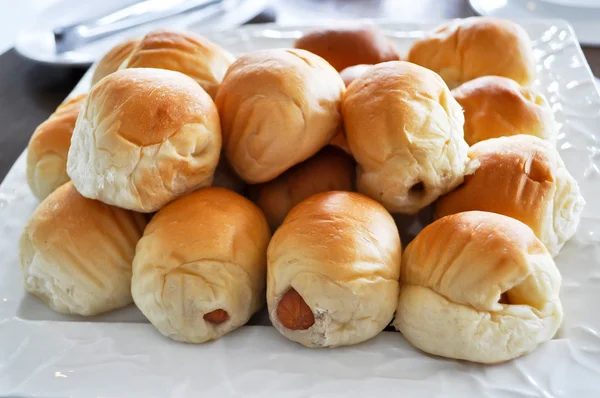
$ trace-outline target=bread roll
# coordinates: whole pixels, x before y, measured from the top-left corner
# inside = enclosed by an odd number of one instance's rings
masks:
[[[428,353],[452,358],[484,363],[496,363],[509,360],[531,352],[539,345],[554,336],[562,321],[562,308],[559,298],[561,276],[546,248],[526,225],[516,220],[497,214],[481,212],[466,212],[445,217],[426,227],[408,246],[403,254],[400,282],[401,287],[394,325],[412,345]]]
[[[377,28],[367,25],[356,27],[345,27],[318,29],[306,34],[295,42],[294,47],[306,50],[320,56],[332,65],[336,70],[341,71],[350,66],[361,64],[374,64],[394,60],[399,60],[400,58],[393,44]]]
[[[502,214],[520,220],[532,228],[537,237],[546,245],[551,255],[556,256],[566,241],[574,235],[585,203],[577,183],[567,170],[558,152],[553,145],[536,137],[525,135],[519,135],[482,141],[471,147],[470,156],[480,164],[474,174],[466,177],[464,184],[438,201],[436,205],[436,214],[438,218],[450,214],[471,210],[487,211]]]
[[[140,40],[137,38],[125,41],[115,46],[102,57],[98,62],[95,68],[91,85],[94,85],[103,78],[108,75],[115,72],[121,68],[138,45]]]
[[[162,29],[150,32],[142,38],[139,44],[133,52],[124,67],[129,68],[155,68],[172,70],[183,73],[192,78],[213,98],[228,68],[235,59],[229,52],[205,38],[190,32],[180,32]]]
[[[553,116],[552,110],[543,95],[534,91],[533,89],[521,86],[511,79],[497,76],[484,76],[465,83],[452,91],[454,97],[464,110],[465,114],[464,134],[466,142],[470,145],[487,139],[520,134],[526,134],[536,136],[554,143],[559,130]]]
[[[305,199],[317,193],[329,191],[352,191],[354,183],[354,160],[340,149],[328,145],[313,157],[293,167],[272,181],[251,187],[256,198],[255,202],[265,214],[270,226],[274,230],[279,226],[292,208]]]
[[[108,76],[92,88],[75,126],[68,157],[67,172],[82,195],[124,208],[144,212],[154,212],[172,200],[196,189],[210,184],[218,161],[221,148],[221,138],[218,113],[210,97],[190,78],[180,73],[164,70],[139,68],[118,71]]]
[[[225,152],[230,164],[236,173],[247,182],[253,184],[270,181],[294,165],[309,158],[330,142],[341,124],[339,108],[344,85],[338,73],[321,58],[303,50],[270,49],[253,52],[238,59],[230,68],[221,85],[216,101],[221,119]]]
[[[69,180],[66,170],[69,147],[76,120],[86,95],[84,94],[72,98],[61,104],[49,118],[37,127],[30,139],[28,146],[27,161],[27,182],[32,192],[41,201],[57,188]]]
[[[53,310],[62,313],[90,316],[113,310],[130,304],[132,300],[130,289],[132,272],[132,262],[137,242],[141,238],[146,222],[142,215],[107,205],[81,196],[71,182],[67,182],[49,195],[37,208],[26,225],[20,240],[20,264],[26,291],[40,298]]]
[[[268,247],[267,301],[270,318],[274,326],[287,338],[309,347],[331,347],[355,344],[370,339],[382,331],[391,321],[397,303],[401,253],[401,244],[395,224],[389,213],[378,203],[360,194],[348,192],[326,192],[312,196],[292,209],[281,226],[275,233]]]
[[[363,75],[372,65],[363,64],[359,64],[345,68],[340,73],[346,87],[353,81],[357,78]]]
[[[245,324],[263,304],[266,272],[266,251],[270,236],[268,224],[263,214],[252,202],[229,190],[211,187],[200,190],[181,198],[166,206],[153,217],[137,247],[133,267],[132,294],[136,305],[162,334],[177,341],[192,343],[200,343],[215,339]]]
[[[453,88],[465,82],[482,76],[493,75],[506,77],[514,80],[521,85],[529,85],[535,78],[535,62],[531,42],[525,30],[516,23],[506,20],[484,17],[472,17],[470,18],[454,20],[441,25],[426,37],[415,42],[409,52],[407,60],[437,72],[445,80],[449,87]]]
[[[460,184],[466,171],[468,146],[464,140],[462,128],[464,121],[462,110],[440,77],[433,72],[414,64],[398,61],[393,61],[373,66],[349,86],[342,106],[346,136],[352,153],[358,163],[357,176],[357,190],[380,202],[391,212],[413,214]]]

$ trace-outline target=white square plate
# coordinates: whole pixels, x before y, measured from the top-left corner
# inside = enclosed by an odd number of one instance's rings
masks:
[[[588,203],[577,234],[565,247],[556,260],[563,277],[562,298],[566,318],[558,336],[529,355],[501,365],[486,366],[428,356],[411,347],[398,332],[384,332],[372,340],[355,346],[333,349],[307,349],[284,339],[274,328],[266,326],[246,326],[214,342],[201,345],[180,344],[163,337],[132,307],[89,320],[55,314],[36,299],[24,294],[18,262],[18,240],[24,225],[37,204],[27,186],[25,176],[25,153],[20,157],[0,187],[0,396],[87,397],[214,396],[275,397],[366,396],[443,397],[600,397],[600,207],[596,206],[600,198],[600,97],[589,68],[570,27],[562,21],[521,21],[534,42],[539,79],[534,83],[548,98],[561,126],[558,147],[570,171],[578,181]],[[234,53],[241,53],[261,48],[287,47],[311,26],[287,27],[269,25],[246,27],[226,32],[211,33],[210,37]],[[434,25],[428,24],[380,23],[381,27],[405,54],[412,40]],[[76,92],[85,91],[89,85],[90,72],[77,87]],[[264,313],[258,317],[258,324],[265,322]]]

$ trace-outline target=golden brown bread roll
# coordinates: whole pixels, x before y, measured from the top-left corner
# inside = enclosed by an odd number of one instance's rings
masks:
[[[32,192],[41,201],[57,188],[69,180],[66,170],[67,164],[67,159],[71,138],[79,112],[87,95],[83,94],[67,100],[57,108],[55,112],[45,121],[37,127],[30,139],[28,146],[27,161],[27,182]]]
[[[310,159],[293,167],[272,181],[251,187],[255,202],[263,211],[272,229],[275,230],[282,222],[291,209],[305,199],[317,193],[329,191],[352,191],[354,183],[354,160],[341,149],[331,146],[327,146]]]
[[[536,235],[547,247],[552,256],[556,256],[566,241],[574,235],[585,203],[577,183],[567,170],[558,152],[552,144],[536,137],[525,135],[519,135],[481,141],[470,148],[470,156],[480,165],[473,174],[465,177],[465,182],[454,191],[443,197],[436,204],[436,216],[438,217],[470,210],[488,211],[505,215],[521,221],[531,227]]]
[[[401,254],[401,244],[395,224],[389,213],[378,203],[360,194],[348,192],[327,192],[314,195],[294,207],[273,237],[268,248],[267,302],[270,318],[274,326],[287,338],[309,347],[331,347],[355,344],[373,337],[382,331],[391,321],[397,302]]]
[[[125,306],[133,302],[130,291],[133,259],[137,242],[141,238],[146,222],[142,215],[85,198],[78,193],[71,182],[67,182],[50,194],[37,208],[26,225],[20,240],[20,262],[26,291],[40,298],[56,312],[91,316]]]
[[[75,127],[68,156],[67,171],[76,187],[84,196],[124,208],[142,212],[154,212],[172,200],[200,187],[210,185],[218,161],[221,148],[221,138],[218,114],[213,102],[203,89],[190,78],[180,73],[166,70],[138,68],[118,71],[106,77],[93,87],[86,100]]]
[[[200,190],[176,200],[159,211],[148,225],[137,247],[133,267],[132,293],[136,305],[162,334],[177,341],[199,343],[215,339],[245,324],[264,303],[267,246],[270,238],[270,231],[265,217],[253,203],[234,192],[221,188],[210,187]]]
[[[358,163],[357,176],[357,190],[380,202],[391,212],[413,214],[460,184],[466,171],[468,146],[464,140],[462,130],[464,119],[462,110],[440,77],[431,71],[407,62],[394,61],[375,65],[350,84],[343,101],[342,110],[346,135],[352,154]]]
[[[336,70],[341,71],[350,66],[362,64],[374,64],[394,60],[399,60],[400,58],[394,46],[383,34],[380,30],[374,27],[365,25],[358,27],[345,27],[320,29],[307,33],[295,42],[294,47],[306,50],[320,56],[332,65]]]
[[[98,62],[95,68],[91,85],[94,85],[103,78],[108,75],[115,72],[124,66],[124,64],[137,46],[139,45],[140,39],[137,38],[131,39],[118,44],[106,53]]]
[[[478,77],[490,75],[503,76],[514,80],[521,85],[529,85],[535,78],[535,62],[531,42],[525,30],[517,24],[507,20],[485,17],[470,17],[470,18],[454,20],[440,26],[425,38],[416,41],[410,49],[407,60],[437,72],[451,88]]]
[[[350,66],[342,70],[340,74],[347,88],[353,80],[363,75],[372,65],[362,64]]]
[[[181,32],[161,29],[153,31],[144,36],[127,61],[124,68],[153,68],[166,69],[180,72],[192,78],[214,99],[217,89],[227,70],[235,58],[227,51],[203,37],[190,32]]]
[[[553,116],[552,110],[543,95],[530,88],[521,86],[512,79],[496,76],[484,76],[470,81],[463,84],[452,91],[454,97],[464,110],[465,116],[464,136],[467,143],[471,145],[483,140],[505,136],[524,134],[536,136],[554,143],[559,130]]]
[[[539,345],[554,336],[562,321],[562,308],[559,298],[561,276],[546,248],[526,225],[516,220],[497,214],[473,211],[447,216],[426,227],[408,246],[403,254],[400,282],[401,287],[394,325],[412,345],[431,354],[483,363],[495,363],[509,360],[531,352]]]
[[[338,73],[321,58],[304,50],[288,49],[273,49],[253,52],[238,59],[230,68],[222,83],[215,101],[221,117],[224,150],[232,168],[246,182],[253,184],[270,181],[294,165],[309,158],[330,142],[341,124],[339,106],[345,86]]]
[[[339,73],[346,87],[348,87],[352,81],[361,76],[373,65],[362,64],[346,67]],[[351,152],[343,128],[340,128],[338,132],[329,144],[342,149],[347,153],[351,155]]]

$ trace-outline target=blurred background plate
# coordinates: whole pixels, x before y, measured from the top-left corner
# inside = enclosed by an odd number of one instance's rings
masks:
[[[600,0],[469,0],[470,4],[474,11],[482,15],[489,16],[512,19],[545,18],[563,19],[570,23],[575,31],[577,37],[581,44],[586,45],[600,46]]]
[[[40,13],[23,28],[17,36],[15,46],[16,50],[25,57],[47,64],[81,66],[90,65],[113,46],[128,37],[138,36],[158,27],[167,25],[174,29],[185,29],[192,26],[194,31],[210,30],[215,28],[226,29],[240,25],[258,15],[270,1],[268,0],[225,0],[218,4],[196,11],[187,13],[137,27],[82,46],[74,50],[57,53],[53,31],[58,27],[72,24],[95,17],[102,16],[129,5],[139,2],[139,0],[105,0],[86,3],[86,7],[81,7],[81,1],[75,0],[61,0],[54,3]],[[170,0],[168,4],[173,5],[186,2],[184,0]]]

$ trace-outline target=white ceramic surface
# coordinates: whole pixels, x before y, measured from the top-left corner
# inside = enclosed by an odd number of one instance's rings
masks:
[[[474,11],[481,15],[512,19],[537,18],[560,18],[569,22],[572,26],[579,40],[583,44],[593,46],[600,46],[600,1],[596,0],[468,0]]]
[[[600,0],[541,0],[548,3],[552,3],[556,4],[573,6],[578,7],[588,7],[586,8],[595,7],[600,7]]]
[[[431,357],[413,348],[397,332],[385,332],[368,342],[350,347],[334,349],[307,349],[286,340],[269,326],[246,326],[215,342],[197,346],[175,343],[159,335],[135,308],[129,308],[89,320],[55,314],[37,300],[24,294],[18,262],[17,242],[23,226],[37,204],[25,183],[25,155],[20,157],[0,187],[0,396],[82,397],[148,397],[161,396],[184,397],[358,397],[391,396],[414,397],[561,397],[596,398],[600,396],[600,210],[600,97],[587,64],[570,28],[561,21],[523,21],[523,25],[534,40],[539,78],[535,84],[549,99],[561,128],[558,147],[570,171],[579,182],[587,203],[578,232],[556,259],[563,276],[562,298],[566,318],[558,336],[529,355],[501,365],[485,366]],[[237,54],[259,48],[289,46],[307,27],[279,27],[271,25],[250,27],[210,34],[213,39]],[[381,28],[404,51],[432,25],[383,23]],[[84,92],[89,84],[89,72],[76,89]]]

